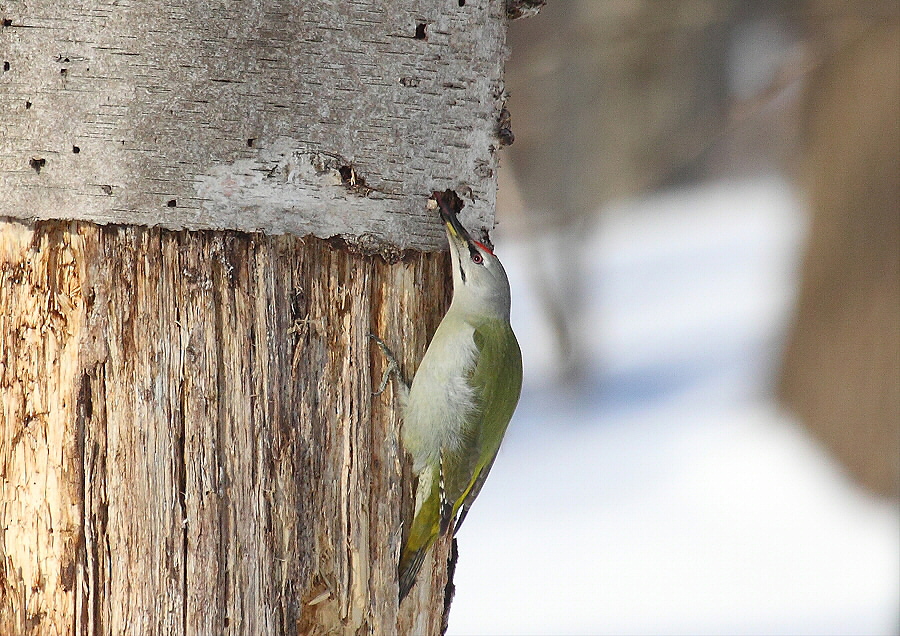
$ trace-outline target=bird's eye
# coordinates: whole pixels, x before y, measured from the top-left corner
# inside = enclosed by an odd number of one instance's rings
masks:
[[[483,262],[483,258],[482,256],[479,252],[475,251],[471,253],[471,259],[473,263],[478,264],[482,264]]]

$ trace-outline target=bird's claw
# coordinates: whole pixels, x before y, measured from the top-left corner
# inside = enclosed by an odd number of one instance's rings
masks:
[[[382,376],[378,389],[371,394],[374,396],[379,396],[385,391],[390,380],[390,375],[395,374],[403,382],[400,366],[391,350],[382,339],[373,333],[369,333],[368,336],[377,343],[388,362],[387,366]]]

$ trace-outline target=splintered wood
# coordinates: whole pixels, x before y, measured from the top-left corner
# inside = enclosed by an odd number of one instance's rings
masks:
[[[395,581],[402,501],[398,411],[391,392],[372,397],[385,362],[368,337],[375,332],[392,345],[410,375],[449,301],[447,254],[412,254],[394,265],[320,240],[224,232],[176,232],[154,229],[104,227],[78,222],[8,223],[0,231],[0,389],[3,397],[0,424],[0,547],[0,634],[272,634],[439,633],[443,607],[449,544],[439,544],[414,593],[398,611]]]

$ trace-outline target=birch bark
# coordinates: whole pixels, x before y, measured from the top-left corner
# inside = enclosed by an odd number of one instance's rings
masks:
[[[444,622],[449,543],[438,545],[412,596],[398,609],[396,579],[403,497],[397,411],[389,396],[371,397],[384,363],[367,338],[372,331],[394,345],[409,372],[414,370],[449,300],[448,266],[440,224],[424,206],[430,191],[450,187],[467,198],[466,223],[489,230],[493,222],[505,25],[502,1],[341,2],[121,0],[0,2],[0,294],[0,634],[435,634]]]

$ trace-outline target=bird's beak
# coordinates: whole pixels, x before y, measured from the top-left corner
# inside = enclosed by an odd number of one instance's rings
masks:
[[[444,192],[434,192],[433,197],[437,203],[439,208],[441,218],[445,225],[449,237],[459,243],[464,244],[471,245],[473,240],[468,232],[458,219],[458,212],[462,207],[462,202],[456,194],[451,189]]]

